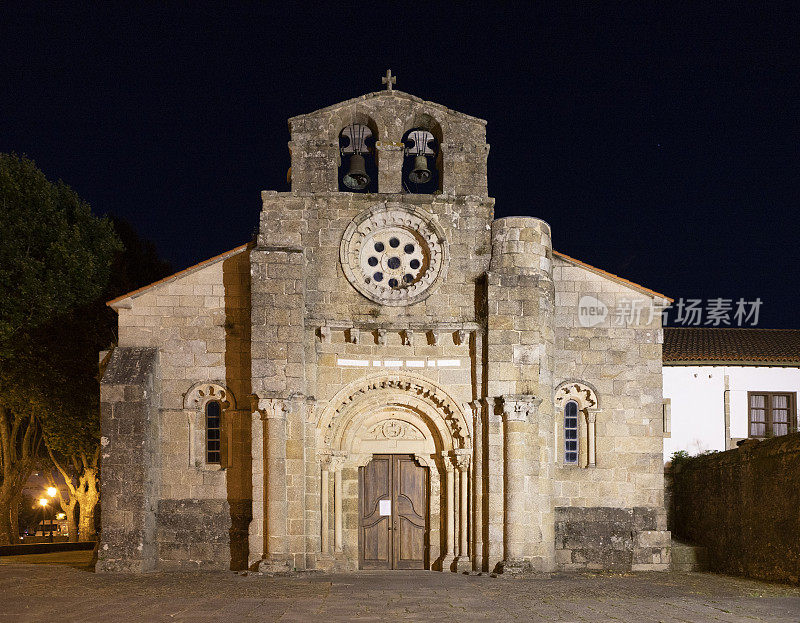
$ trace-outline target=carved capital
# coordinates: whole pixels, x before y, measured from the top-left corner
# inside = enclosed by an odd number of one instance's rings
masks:
[[[319,333],[321,342],[326,343],[330,343],[331,339],[331,328],[327,326],[321,326],[319,329]]]
[[[384,329],[377,329],[377,341],[378,345],[385,345],[386,343],[386,339],[387,331]]]
[[[403,341],[403,345],[409,346],[413,345],[414,330],[410,329],[405,329],[402,335]]]
[[[284,399],[269,398],[267,399],[258,399],[257,404],[257,410],[260,414],[262,420],[273,419],[284,419],[290,410],[290,406],[289,401]]]
[[[308,423],[315,423],[317,419],[316,398],[309,396],[311,397],[306,397],[304,405],[305,421]]]
[[[526,422],[532,416],[536,414],[538,407],[542,399],[529,394],[510,394],[503,396],[503,416],[506,422]]]
[[[456,450],[452,459],[455,466],[461,472],[465,472],[468,470],[470,462],[470,450]]]
[[[587,411],[586,418],[587,416],[587,422],[591,424],[595,424],[596,422],[597,411]]]

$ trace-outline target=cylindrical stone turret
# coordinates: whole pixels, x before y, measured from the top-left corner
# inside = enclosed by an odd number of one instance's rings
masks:
[[[490,434],[503,435],[506,449],[503,465],[490,466],[490,480],[503,484],[503,495],[490,493],[490,513],[502,503],[503,512],[504,556],[501,567],[509,571],[531,568],[544,572],[554,567],[554,535],[552,499],[553,413],[551,393],[553,382],[554,352],[554,285],[552,275],[552,251],[549,225],[540,219],[529,217],[508,217],[492,222],[492,254],[488,279],[487,304],[487,333],[489,353],[488,395],[503,399],[505,427],[496,422]],[[534,405],[538,408],[509,409],[507,405]]]

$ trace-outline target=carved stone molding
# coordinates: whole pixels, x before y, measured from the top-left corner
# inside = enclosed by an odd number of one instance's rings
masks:
[[[503,396],[503,416],[506,421],[511,422],[526,422],[532,416],[536,414],[538,407],[542,399],[529,394],[509,394]]]
[[[184,409],[200,409],[204,406],[206,402],[213,400],[219,401],[223,409],[236,409],[236,401],[232,393],[220,382],[203,382],[193,385],[184,395]]]
[[[417,440],[425,438],[423,433],[411,424],[402,420],[394,419],[387,419],[372,426],[367,432],[367,439],[383,439],[396,440],[400,439],[409,440]]]
[[[270,399],[258,399],[257,410],[260,414],[262,420],[271,419],[284,419],[291,409],[290,400],[269,398]]]
[[[442,418],[455,448],[468,447],[470,438],[469,425],[460,406],[440,387],[429,380],[422,377],[403,375],[381,375],[357,381],[342,390],[331,402],[320,419],[319,424],[322,428],[322,439],[326,447],[330,446],[344,416],[354,405],[382,392],[399,394],[398,398],[405,394],[430,406],[432,411]],[[390,395],[387,400],[393,399]]]
[[[570,400],[574,400],[578,405],[578,409],[585,413],[599,410],[599,401],[596,393],[593,387],[583,381],[569,380],[558,385],[554,393],[554,400],[557,410],[563,410],[564,405]]]
[[[469,450],[456,450],[452,458],[454,465],[462,472],[466,471],[469,467],[471,455]]]

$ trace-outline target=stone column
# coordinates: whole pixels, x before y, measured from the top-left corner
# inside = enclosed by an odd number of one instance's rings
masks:
[[[330,554],[329,541],[329,471],[331,463],[330,457],[325,457],[321,462],[321,487],[320,491],[321,505],[321,553],[325,556]]]
[[[252,498],[252,517],[249,529],[249,545],[248,568],[252,568],[259,565],[266,552],[265,523],[266,510],[264,492],[265,481],[264,464],[264,431],[265,425],[262,414],[255,404],[251,422]]]
[[[468,479],[470,460],[469,454],[459,452],[455,459],[459,477],[459,514],[458,557],[456,561],[456,570],[460,572],[472,570],[472,566],[469,555],[468,546]]]
[[[590,411],[587,414],[587,435],[588,433],[587,448],[588,460],[587,467],[596,467],[596,412]]]
[[[342,457],[335,457],[332,461],[332,466],[334,470],[334,538],[335,552],[340,553],[343,549],[343,503],[342,467],[343,461]]]
[[[529,520],[526,516],[526,506],[527,498],[532,492],[528,491],[529,480],[527,455],[528,451],[526,442],[529,430],[529,418],[534,415],[541,400],[531,395],[505,395],[503,399],[503,415],[505,426],[505,482],[504,557],[501,567],[504,573],[518,573],[532,570],[531,561],[525,557],[526,543]]]
[[[287,401],[276,399],[261,399],[258,404],[265,424],[265,452],[266,548],[265,557],[259,565],[259,570],[275,573],[291,571],[292,563],[288,545],[287,517],[288,512],[287,495],[287,483],[285,467],[286,461],[286,418],[288,407]]]
[[[455,557],[454,549],[455,535],[454,533],[455,509],[454,467],[451,456],[444,452],[442,457],[446,478],[446,493],[445,526],[446,550],[442,565],[443,571],[451,570]]]

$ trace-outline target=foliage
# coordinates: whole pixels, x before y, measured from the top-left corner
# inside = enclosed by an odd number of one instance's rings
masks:
[[[93,217],[89,207],[75,192],[62,182],[51,183],[31,160],[11,154],[0,154],[0,229],[3,233],[0,245],[0,359],[15,356],[17,340],[26,333],[97,297],[106,285],[113,256],[121,246],[109,220]]]
[[[673,466],[675,466],[680,463],[689,460],[691,457],[687,451],[683,450],[679,450],[672,453],[671,458],[671,462]]]

